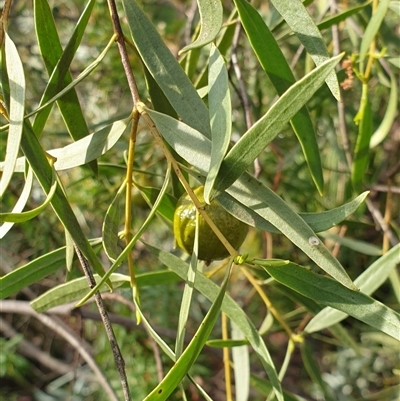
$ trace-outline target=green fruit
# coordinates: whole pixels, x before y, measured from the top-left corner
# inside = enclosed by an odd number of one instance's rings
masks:
[[[248,232],[248,226],[231,215],[214,199],[209,206],[204,202],[204,187],[201,186],[194,189],[195,194],[204,207],[204,209],[225,237],[234,248],[238,249],[243,242]],[[185,194],[178,200],[174,216],[174,233],[176,241],[178,247],[192,255],[194,245],[196,222],[196,208],[188,194]],[[200,214],[199,219],[199,247],[198,258],[209,262],[216,259],[221,259],[229,256],[229,253]]]

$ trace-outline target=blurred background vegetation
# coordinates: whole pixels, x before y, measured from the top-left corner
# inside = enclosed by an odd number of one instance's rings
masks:
[[[108,400],[87,366],[82,366],[78,355],[69,345],[34,319],[19,314],[1,314],[2,336],[0,340],[0,398],[6,400]],[[299,143],[288,126],[258,158],[261,169],[260,179],[271,187],[297,212],[319,212],[339,206],[354,197],[342,139],[338,134],[337,103],[324,85],[308,104],[317,132],[326,183],[324,196],[319,195],[311,179]],[[397,394],[381,392],[400,383],[399,344],[386,336],[368,332],[365,325],[348,317],[344,325],[356,347],[341,344],[326,331],[312,334],[312,351],[334,400],[394,400]],[[73,208],[88,238],[100,238],[104,215],[125,176],[126,139],[125,135],[99,162],[99,175],[95,178],[87,167],[68,170],[60,173]],[[76,88],[90,132],[131,113],[131,98],[116,45],[96,70]],[[127,373],[134,400],[142,400],[158,382],[153,344],[140,326],[135,326],[133,311],[111,295],[105,298],[109,312],[123,319],[114,329],[126,363]],[[391,210],[391,227],[399,238],[400,192],[399,158],[400,152],[400,125],[397,119],[384,141],[371,151],[365,181],[372,202],[379,211]],[[63,228],[49,207],[32,221],[16,225],[0,244],[1,275],[63,245],[65,241]],[[350,220],[329,233],[356,240],[353,244],[341,244],[337,237],[326,238],[327,244],[354,279],[378,257],[376,250],[382,248],[383,234],[363,204]],[[27,112],[37,108],[48,78],[36,41],[31,0],[14,0],[11,11],[9,32],[23,61],[27,85]],[[190,40],[199,18],[192,0],[142,0],[140,3],[174,54]],[[143,308],[151,313],[151,321],[173,347],[183,284],[172,284],[143,288],[141,296]],[[260,67],[248,43],[242,35],[237,44],[236,53],[250,103],[253,122],[263,115],[276,99],[275,91]],[[106,336],[92,304],[84,307],[88,316],[67,316],[63,319],[79,336],[89,343],[96,360],[115,389],[119,389],[119,380]],[[82,43],[72,64],[71,71],[74,78],[100,53],[113,33],[106,0],[97,0]],[[301,46],[269,2],[258,0],[251,3],[261,14],[279,41],[298,78],[313,66]],[[315,269],[307,257],[284,237],[252,229],[241,250],[255,256],[289,259]],[[166,164],[161,153],[144,127],[139,132],[135,158],[136,179],[147,186],[161,186]],[[215,400],[224,400],[222,351],[207,346],[191,372]],[[399,2],[393,0],[380,31],[380,47],[386,49],[385,62],[399,79]],[[323,400],[324,395],[304,367],[299,350],[296,350],[283,383],[284,388],[309,400]],[[241,274],[235,274],[230,285],[230,292],[259,328],[266,313],[262,302]],[[340,25],[340,48],[350,57],[358,51],[360,38],[371,15],[371,6],[367,5]],[[84,0],[52,0],[51,5],[61,42],[65,46],[85,4]],[[370,82],[374,128],[378,127],[384,115],[390,93],[388,76],[383,66],[378,63]],[[355,77],[350,88],[342,92],[349,146],[354,149],[358,130],[354,120],[360,101],[362,83]],[[287,297],[280,285],[271,285],[269,295],[290,326],[297,327],[307,317],[304,307]],[[40,141],[45,149],[58,148],[71,141],[58,111],[55,106]],[[29,300],[58,284],[82,274],[76,260],[70,272],[61,271],[14,296],[17,300]],[[239,84],[228,53],[227,59],[232,87],[234,140],[246,131],[246,122],[238,90]],[[171,251],[174,246],[171,227],[159,218],[142,237]],[[282,364],[288,339],[280,327],[274,324],[265,336],[277,365]],[[26,354],[29,347],[34,347],[77,370],[63,375]],[[138,272],[158,271],[162,266],[140,242],[133,252]],[[252,401],[264,400],[268,393],[258,380],[266,374],[255,356],[252,362]],[[187,334],[192,335],[209,308],[209,301],[197,293]],[[2,210],[10,210],[18,197],[23,181],[16,175],[2,201]],[[384,284],[374,297],[398,311],[398,298],[390,284]],[[131,52],[131,63],[143,99],[149,98],[139,58]],[[139,194],[132,208],[136,227],[141,225],[149,210]],[[329,1],[309,1],[308,9],[315,21],[323,20]],[[29,209],[39,206],[45,198],[38,184],[28,204]],[[339,2],[342,10],[362,4],[356,1]],[[5,152],[5,131],[0,131],[0,154]],[[332,44],[331,29],[323,30],[325,43]],[[227,18],[233,7],[231,2],[223,1]],[[161,355],[160,360],[166,372],[171,362]],[[191,400],[201,399],[189,384]],[[342,67],[338,78],[343,82],[347,77]],[[214,335],[218,338],[221,328],[217,325]],[[182,399],[178,391],[171,400]],[[195,75],[202,70],[201,58]]]

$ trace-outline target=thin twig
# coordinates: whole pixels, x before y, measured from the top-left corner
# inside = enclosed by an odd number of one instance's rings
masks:
[[[123,391],[124,397],[126,401],[130,401],[130,393],[129,389],[128,382],[125,370],[125,364],[108,315],[104,305],[103,300],[100,293],[96,292],[94,295],[95,301],[99,310],[106,333],[111,347],[117,369],[119,373]],[[93,289],[96,284],[94,277],[86,259],[85,258],[78,247],[74,244],[77,255],[85,275],[88,281],[90,289]]]
[[[33,317],[65,339],[70,345],[76,349],[95,374],[100,384],[104,389],[110,400],[115,401],[119,401],[115,393],[104,375],[86,348],[83,342],[79,340],[76,336],[63,321],[55,317],[51,317],[46,314],[40,314],[33,310],[29,303],[25,301],[3,300],[0,303],[0,311],[3,313],[10,313],[28,315]]]
[[[108,0],[109,7],[114,31],[117,35],[117,39],[116,40],[121,58],[122,63],[124,70],[128,83],[134,105],[136,105],[140,100],[138,89],[132,71],[129,61],[129,59],[125,44],[125,41],[120,22],[115,2],[114,0]]]

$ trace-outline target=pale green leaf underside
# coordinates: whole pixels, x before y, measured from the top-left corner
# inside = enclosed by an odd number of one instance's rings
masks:
[[[282,16],[301,42],[314,61],[317,66],[322,64],[330,58],[328,51],[321,34],[318,28],[300,0],[272,0],[273,5]],[[332,93],[335,98],[340,102],[340,93],[339,86],[335,72],[331,71],[327,77],[326,82]]]
[[[221,0],[198,0],[198,4],[200,16],[200,22],[201,26],[199,35],[196,40],[179,51],[179,55],[190,50],[204,46],[211,42],[215,39],[219,32],[221,28],[223,20],[223,9]]]
[[[228,149],[231,137],[232,116],[231,101],[228,83],[228,73],[223,58],[216,47],[212,44],[210,53],[209,70],[208,83],[209,81],[209,91],[208,96],[211,132],[211,149],[210,166],[204,187],[204,198],[207,203],[211,201],[210,197],[211,191],[223,160]]]
[[[4,164],[4,169],[0,181],[0,198],[4,194],[11,180],[18,154],[22,135],[25,103],[25,78],[22,63],[14,43],[5,31],[5,60],[9,82],[10,96],[10,105],[9,116],[10,122]]]

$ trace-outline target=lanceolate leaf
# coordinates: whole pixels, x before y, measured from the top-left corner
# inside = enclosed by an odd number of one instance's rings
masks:
[[[111,149],[123,134],[130,121],[130,118],[124,120],[116,121],[110,126],[105,127],[86,137],[72,143],[62,148],[49,150],[46,152],[57,159],[53,167],[58,171],[80,166],[91,161],[96,159]],[[24,168],[25,158],[23,157],[17,159],[15,170],[17,172],[22,172]],[[0,172],[4,164],[0,163]]]
[[[58,249],[43,256],[37,258],[31,262],[14,270],[0,278],[0,299],[4,299],[14,294],[18,293],[21,289],[26,288],[53,273],[64,265],[65,265],[65,247]]]
[[[208,110],[192,84],[179,64],[164,43],[151,22],[134,0],[123,0],[123,3],[132,35],[133,40],[142,59],[151,74],[183,121],[201,132],[205,135],[210,138],[211,134],[209,121]]]
[[[354,281],[355,285],[365,294],[370,295],[376,291],[387,279],[390,273],[400,262],[400,243],[386,253],[375,262]],[[310,333],[321,330],[334,324],[338,323],[349,316],[345,313],[327,306],[313,318],[307,325],[304,330]]]
[[[317,244],[309,239],[316,239],[316,234],[304,220],[296,213],[277,195],[271,190],[246,172],[227,192],[246,207],[251,209],[268,223],[271,223],[330,275],[349,288],[356,289],[348,274],[319,239]],[[199,170],[201,174],[206,175],[209,167],[211,142],[197,131],[178,121],[149,109],[146,110],[170,146],[189,163]]]
[[[290,87],[259,121],[245,133],[229,152],[221,166],[220,171],[216,179],[214,187],[216,192],[220,193],[233,184],[246,169],[262,151],[275,137],[289,121],[311,97],[315,92],[323,83],[325,78],[342,57],[342,54],[331,59],[308,74],[295,84]]]
[[[281,49],[269,29],[260,15],[246,0],[236,0],[235,3],[239,13],[242,24],[247,34],[250,43],[262,67],[268,75],[278,94],[282,95],[290,86],[296,82],[295,78],[283,54]],[[320,193],[323,191],[323,177],[320,156],[313,124],[306,107],[302,107],[297,114],[294,115],[290,122],[294,131],[297,135],[314,181]]]
[[[311,17],[300,0],[271,0],[274,6],[282,16],[293,31],[297,36],[308,52],[313,59],[316,65],[319,66],[327,61],[330,57],[328,51],[321,34]],[[334,71],[332,69],[326,78],[326,82],[336,100],[340,100],[340,94],[339,85]]]
[[[201,23],[200,31],[199,35],[195,41],[191,44],[186,46],[180,50],[179,55],[190,50],[201,47],[211,42],[215,39],[219,32],[221,28],[223,20],[223,9],[221,0],[198,0],[199,11],[200,15]]]
[[[204,198],[207,203],[211,203],[210,194],[222,162],[228,149],[231,136],[231,117],[232,113],[230,96],[228,84],[228,73],[223,58],[216,47],[212,44],[211,48],[209,66],[209,93],[208,95],[211,130],[211,147],[210,168],[208,172],[204,188]]]
[[[396,312],[380,302],[375,300],[364,293],[350,290],[331,278],[317,274],[297,265],[291,263],[280,267],[263,267],[272,277],[279,282],[307,297],[325,306],[330,306],[351,316],[387,334],[400,341],[400,314]]]
[[[23,124],[25,104],[25,78],[22,63],[14,43],[5,31],[5,62],[7,70],[10,95],[9,114],[10,123],[6,149],[3,174],[1,175],[0,186],[0,198],[3,196],[11,180],[18,154],[23,128]]]
[[[336,25],[362,10],[367,6],[372,3],[372,0],[369,0],[364,3],[358,6],[353,7],[348,9],[333,16],[327,18],[317,25],[319,30],[321,31],[329,28],[333,26],[334,25]]]

